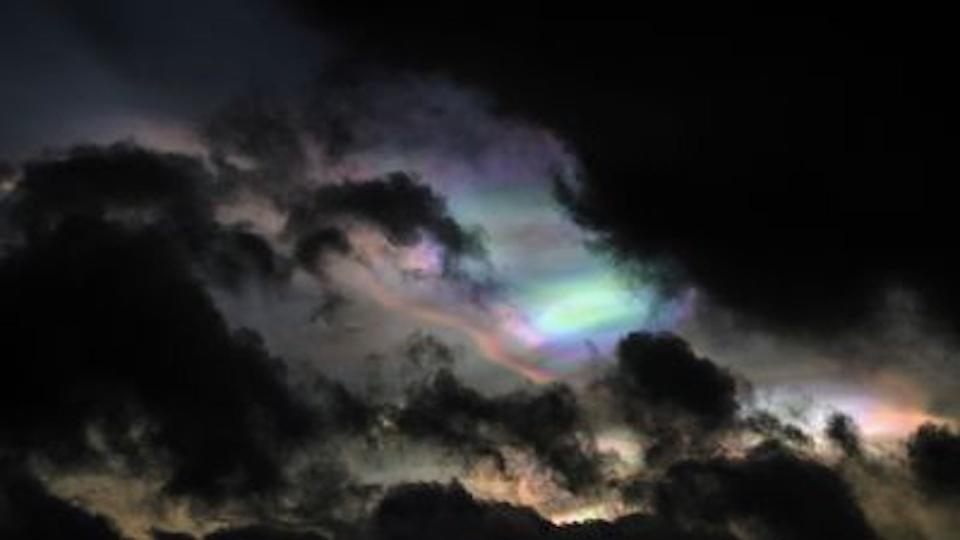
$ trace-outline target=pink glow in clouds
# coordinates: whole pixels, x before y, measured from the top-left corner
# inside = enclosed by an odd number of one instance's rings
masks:
[[[425,291],[415,283],[390,274],[397,269],[396,260],[411,261],[418,267],[436,260],[431,248],[419,245],[409,250],[394,248],[372,231],[359,230],[351,233],[351,240],[361,254],[359,261],[349,261],[338,275],[339,280],[386,309],[415,319],[425,324],[459,332],[487,359],[512,371],[533,382],[544,383],[554,379],[554,375],[538,366],[532,355],[509,343],[498,319],[489,312],[464,301],[452,302],[441,295],[423,294],[433,292],[429,286]],[[436,279],[429,280],[428,284],[437,285]],[[402,273],[406,268],[400,265],[399,269]]]
[[[783,387],[775,387],[769,391],[769,397],[762,405],[790,417],[790,410],[804,410],[803,417],[798,421],[813,433],[821,433],[830,415],[838,412],[848,415],[854,420],[865,439],[881,443],[902,440],[926,422],[947,422],[944,418],[937,416],[929,411],[923,392],[911,382],[901,377],[883,375],[860,381],[843,383],[827,379]]]

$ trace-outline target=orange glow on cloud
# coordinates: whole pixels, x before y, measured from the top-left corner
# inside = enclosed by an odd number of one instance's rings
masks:
[[[939,422],[943,420],[918,408],[900,406],[884,403],[875,403],[854,415],[864,435],[873,438],[901,438],[913,432],[921,425],[928,422]]]

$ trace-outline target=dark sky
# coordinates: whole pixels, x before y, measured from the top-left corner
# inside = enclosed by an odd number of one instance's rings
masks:
[[[944,14],[891,12],[815,18],[657,10],[628,15],[592,8],[493,4],[436,8],[397,6],[376,12],[296,0],[12,1],[0,8],[0,538],[57,538],[414,540],[431,538],[573,540],[593,538],[718,540],[947,539],[959,528],[960,462],[959,400],[960,264],[954,254],[956,169],[948,140],[956,100],[949,19]]]

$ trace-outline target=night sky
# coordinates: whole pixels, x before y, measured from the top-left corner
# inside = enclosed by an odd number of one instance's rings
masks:
[[[952,121],[956,99],[949,18],[935,13],[876,12],[821,18],[653,10],[628,16],[602,9],[498,4],[436,8],[401,6],[370,12],[297,0],[6,0],[0,11],[0,539],[207,540],[950,540],[960,531],[960,295]]]

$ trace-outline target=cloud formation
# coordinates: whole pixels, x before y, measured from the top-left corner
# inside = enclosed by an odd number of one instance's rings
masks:
[[[87,513],[84,509],[78,507],[49,493],[40,481],[15,464],[4,462],[0,464],[0,534],[12,540],[27,540],[41,538],[74,538],[78,540],[121,540],[122,538],[107,518]]]
[[[960,436],[945,425],[925,424],[914,433],[907,443],[910,465],[924,486],[932,492],[955,496],[960,488],[960,475],[957,458],[960,453]]]
[[[505,466],[501,448],[506,445],[517,446],[531,451],[543,464],[557,475],[560,483],[572,491],[588,488],[600,480],[600,458],[593,445],[591,432],[575,395],[569,387],[558,385],[532,391],[520,391],[489,399],[473,389],[465,387],[447,370],[441,370],[423,384],[414,387],[394,419],[400,431],[415,438],[433,441],[459,455],[494,459],[501,469]]]
[[[101,438],[106,449],[136,461],[156,459],[170,468],[169,492],[217,498],[235,493],[269,488],[281,480],[278,461],[288,448],[309,435],[313,422],[306,406],[287,389],[282,364],[265,351],[259,338],[250,331],[230,329],[174,244],[159,231],[123,231],[98,220],[70,219],[22,248],[9,252],[0,267],[0,281],[7,292],[2,329],[5,346],[4,409],[2,429],[5,447],[70,465],[97,453],[90,432]],[[148,456],[140,456],[141,443],[148,448]]]
[[[702,462],[679,463],[671,467],[656,494],[657,506],[662,513],[680,520],[707,524],[727,524],[739,521],[750,538],[792,540],[815,538],[843,538],[873,540],[879,537],[867,521],[850,488],[839,475],[823,464],[793,455],[775,444],[757,447],[742,459],[721,458]]]
[[[845,347],[862,352],[876,337],[869,323],[891,289],[915,290],[920,322],[949,331],[958,309],[954,264],[942,256],[950,232],[941,177],[916,167],[935,138],[912,113],[885,104],[912,100],[929,114],[937,103],[897,73],[917,64],[909,55],[876,61],[841,33],[827,31],[808,49],[790,41],[809,32],[781,21],[764,28],[618,20],[591,34],[589,20],[519,21],[360,25],[300,2],[143,6],[110,0],[94,11],[61,2],[0,6],[0,35],[57,22],[0,57],[11,84],[0,89],[0,111],[14,120],[0,130],[0,184],[0,536],[15,538],[396,540],[429,538],[760,540],[949,538],[956,528],[958,436],[949,416],[932,417],[927,393],[950,386],[952,349],[906,331],[896,342],[942,381],[914,390],[874,358],[877,403],[845,388],[836,402],[779,405],[740,373],[736,346],[717,353],[699,340],[689,317],[731,341],[768,338],[762,361],[777,368],[836,368],[829,377],[847,380]],[[798,335],[839,356],[811,359],[782,345]],[[873,437],[882,421],[903,432],[934,418],[903,441]],[[763,54],[738,49],[753,38],[771,44]],[[856,408],[875,408],[876,425],[862,424]],[[37,148],[74,139],[86,143],[68,150]],[[137,134],[139,142],[110,143],[118,134]]]

